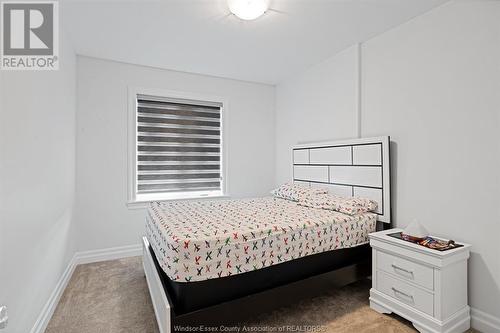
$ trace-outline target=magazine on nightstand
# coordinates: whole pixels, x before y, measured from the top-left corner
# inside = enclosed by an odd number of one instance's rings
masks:
[[[388,234],[388,236],[403,240],[412,243],[432,249],[439,251],[445,251],[464,246],[461,244],[456,243],[452,240],[444,240],[428,236],[426,238],[419,240],[413,240],[407,237],[401,232],[396,233]]]

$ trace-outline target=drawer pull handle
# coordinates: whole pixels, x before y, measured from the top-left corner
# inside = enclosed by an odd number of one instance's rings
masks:
[[[396,264],[393,263],[391,266],[396,270],[399,270],[407,273],[411,275],[413,275],[414,274],[412,270],[409,270],[396,265]]]
[[[390,288],[397,294],[403,295],[404,296],[412,300],[413,300],[414,296],[399,290],[394,287]]]

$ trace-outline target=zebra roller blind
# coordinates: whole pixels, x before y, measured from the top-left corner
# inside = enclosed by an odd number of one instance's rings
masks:
[[[207,102],[137,95],[137,194],[158,193],[169,193],[203,191],[222,191],[221,146],[221,134],[222,103]]]

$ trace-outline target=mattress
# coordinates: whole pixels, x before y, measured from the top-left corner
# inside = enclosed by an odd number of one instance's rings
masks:
[[[295,202],[272,197],[254,199],[232,200],[198,201],[154,202],[150,204],[146,220],[146,236],[158,260],[160,266],[171,280],[178,282],[191,282],[230,276],[256,270],[322,252],[353,247],[368,243],[368,233],[375,231],[377,216],[374,212],[351,216],[334,211],[300,206]]]

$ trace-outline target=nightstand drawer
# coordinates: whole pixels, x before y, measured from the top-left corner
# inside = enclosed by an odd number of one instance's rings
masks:
[[[414,308],[431,316],[434,316],[434,298],[432,294],[421,289],[399,280],[384,272],[378,270],[377,275],[377,290]]]
[[[433,291],[434,287],[433,268],[420,264],[383,252],[377,250],[377,268],[384,271],[395,275],[405,280],[410,281]]]

